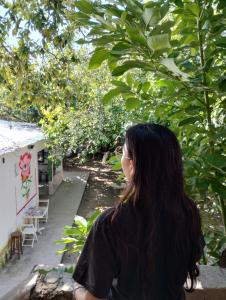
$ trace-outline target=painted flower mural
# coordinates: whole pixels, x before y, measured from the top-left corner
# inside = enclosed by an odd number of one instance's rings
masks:
[[[32,156],[31,153],[27,152],[24,153],[24,154],[20,156],[20,159],[19,166],[21,170],[21,176],[22,182],[21,189],[23,198],[25,196],[28,201],[30,190],[30,186],[32,181],[31,179],[30,172],[31,174],[30,168],[30,164]]]

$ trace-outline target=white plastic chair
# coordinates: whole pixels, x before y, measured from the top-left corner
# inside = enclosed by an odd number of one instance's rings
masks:
[[[33,248],[34,243],[35,239],[37,242],[38,240],[35,227],[34,228],[34,224],[23,224],[22,227],[22,246],[31,246]],[[31,244],[25,242],[27,241],[31,241]]]
[[[43,207],[47,207],[47,210],[45,215],[44,218],[40,218],[39,221],[47,223],[48,219],[48,215],[49,203],[49,199],[39,199],[39,206],[41,207],[45,206]]]

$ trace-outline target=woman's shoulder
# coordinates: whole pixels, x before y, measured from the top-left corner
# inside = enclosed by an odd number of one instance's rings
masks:
[[[122,203],[120,206],[116,207],[111,207],[102,212],[97,218],[95,222],[98,227],[98,225],[107,224],[111,224],[113,219],[117,222],[121,223],[125,223],[125,221],[129,216],[131,214],[130,209],[127,203]]]
[[[102,223],[109,220],[112,216],[115,210],[115,208],[113,207],[109,207],[111,208],[108,208],[102,212],[101,213],[97,218],[96,220],[98,223]]]

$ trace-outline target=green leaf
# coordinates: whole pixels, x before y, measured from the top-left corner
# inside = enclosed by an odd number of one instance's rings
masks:
[[[152,31],[151,34],[154,35],[168,33],[172,32],[171,31],[171,27],[176,23],[172,21],[167,21],[163,22],[161,25],[157,25]]]
[[[95,19],[99,21],[100,23],[104,25],[104,27],[110,31],[115,31],[115,27],[112,25],[113,24],[109,22],[102,17],[98,15],[94,15]]]
[[[127,61],[122,65],[115,68],[112,72],[112,76],[119,76],[123,74],[130,69],[135,68],[139,68],[143,69],[144,68],[148,68],[148,65],[145,63],[141,61],[137,61],[139,60],[135,61]]]
[[[77,215],[74,217],[74,223],[79,226],[86,227],[87,226],[87,222],[85,218]]]
[[[152,26],[156,25],[161,18],[160,12],[159,9],[155,8],[145,8],[143,15],[143,19],[147,27],[148,25]]]
[[[197,117],[190,117],[188,118],[187,118],[179,122],[179,126],[185,126],[183,125],[193,124],[197,121],[199,121],[199,118]]]
[[[63,240],[61,238],[60,240],[56,240],[55,243],[56,244],[64,244]]]
[[[182,0],[174,0],[175,5],[180,6],[178,7],[183,7],[183,3]]]
[[[146,39],[144,35],[140,30],[140,29],[133,27],[132,27],[127,24],[125,27],[126,27],[126,29],[128,36],[133,43],[145,46],[147,46],[147,44]]]
[[[100,210],[96,210],[88,220],[87,225],[87,232],[88,234],[92,226],[97,218],[101,213],[101,212]]]
[[[72,265],[73,266],[66,267],[64,272],[72,274],[74,271],[74,266]]]
[[[123,11],[122,15],[121,13],[121,19],[120,17],[122,24],[126,24],[125,23],[128,13],[127,11]]]
[[[188,114],[192,115],[196,114],[202,110],[203,109],[199,106],[193,105],[189,105],[184,111]]]
[[[131,45],[127,43],[121,42],[118,43],[112,48],[111,53],[113,55],[122,55],[128,53],[131,48]]]
[[[126,81],[129,86],[132,87],[133,83],[133,78],[131,74],[132,73],[128,73],[126,76]]]
[[[64,228],[64,235],[67,236],[77,235],[81,234],[82,231],[80,230],[78,226],[74,227],[76,226],[71,226],[71,228]]]
[[[195,3],[189,3],[187,6],[187,7],[194,15],[198,17],[199,16],[200,8],[199,10],[199,5]]]
[[[138,16],[142,14],[142,12],[143,12],[141,7],[142,7],[141,3],[137,2],[139,1],[133,0],[127,0],[125,1],[128,7],[128,10],[132,12],[136,15],[138,15]]]
[[[109,53],[108,50],[104,49],[97,49],[99,50],[95,50],[95,51],[91,58],[89,62],[89,69],[91,69],[91,70],[99,68],[104,60],[105,60],[109,57]]]
[[[95,12],[94,8],[90,2],[86,0],[83,0],[79,1],[75,1],[74,4],[79,10],[87,14],[91,14]]]
[[[126,101],[125,106],[126,104],[126,109],[128,110],[132,110],[139,107],[140,105],[140,101],[134,97],[130,97],[132,98],[127,98]]]
[[[158,35],[155,35],[148,37],[148,41],[147,39],[148,45],[152,51],[160,50],[164,49],[171,48],[171,46],[169,42],[169,35],[167,34],[162,34]]]
[[[190,33],[192,34],[184,35],[185,40],[184,38],[183,44],[185,45],[189,45],[194,42],[197,42],[198,40],[196,34]]]
[[[161,19],[163,19],[168,12],[169,14],[169,3],[164,4],[162,7],[161,5],[160,11]]]
[[[118,87],[121,87],[128,90],[129,92],[130,88],[130,87],[122,81],[114,80],[110,82],[112,83],[112,84]]]
[[[147,93],[150,87],[150,82],[148,81],[144,83],[142,87],[142,91],[145,93]]]
[[[83,19],[88,20],[89,20],[89,15],[85,13],[81,12],[75,12],[74,15],[75,18],[79,20]]]
[[[177,76],[181,76],[184,80],[187,80],[188,78],[188,74],[185,73],[180,70],[176,65],[173,58],[165,58],[160,61],[161,65],[162,64],[166,67]]]
[[[162,87],[166,87],[170,89],[171,88],[175,88],[175,87],[178,83],[179,82],[175,80],[161,79],[157,81],[157,86]]]
[[[116,17],[120,18],[123,12],[124,11],[119,9],[115,7],[110,6],[112,7],[107,8],[107,10],[106,10],[109,15],[114,16],[118,16]]]
[[[205,156],[205,160],[208,161],[206,162],[213,166],[221,169],[222,168],[226,167],[226,156],[219,154],[210,154]]]
[[[76,242],[78,240],[76,238],[66,237],[64,238],[62,238],[62,242],[66,244],[68,244]]]
[[[218,194],[218,195],[224,199],[226,199],[226,186],[222,185],[220,182],[216,181],[212,181],[211,184],[212,190]]]
[[[118,58],[114,56],[109,56],[108,60],[107,61],[109,69],[111,72],[116,68],[118,60]]]
[[[104,96],[102,100],[102,101],[104,104],[108,104],[112,99],[113,98],[121,94],[122,90],[120,87],[116,88],[111,90],[106,94]]]
[[[104,34],[106,35],[102,35],[101,37],[93,39],[92,42],[95,45],[105,45],[109,43],[113,43],[111,42],[115,41],[116,38],[116,34],[112,35],[114,34]]]
[[[61,254],[69,250],[65,248],[65,249],[60,250],[56,251],[56,254]]]

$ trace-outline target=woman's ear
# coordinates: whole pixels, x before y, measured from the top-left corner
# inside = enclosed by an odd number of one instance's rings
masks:
[[[133,175],[134,173],[134,163],[132,159],[129,160],[129,165],[130,175]]]

